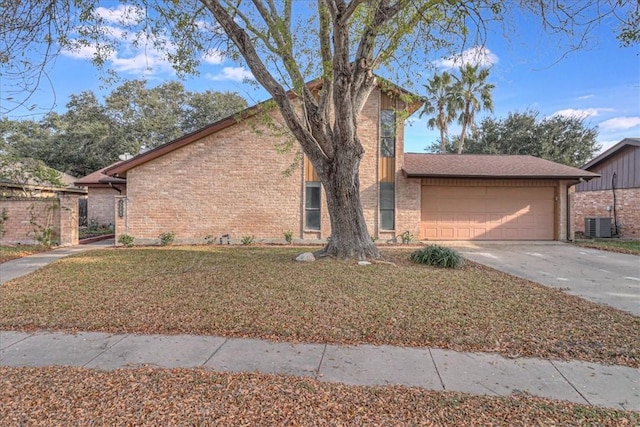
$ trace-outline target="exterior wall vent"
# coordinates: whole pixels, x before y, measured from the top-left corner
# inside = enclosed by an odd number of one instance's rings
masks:
[[[611,218],[607,217],[586,217],[585,220],[585,237],[607,238],[611,237]]]

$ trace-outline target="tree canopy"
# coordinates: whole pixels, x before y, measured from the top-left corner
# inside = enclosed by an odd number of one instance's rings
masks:
[[[320,0],[313,2],[258,0],[243,2],[228,0],[173,1],[141,0],[122,1],[123,11],[118,32],[99,11],[99,0],[34,0],[8,3],[0,25],[3,29],[0,47],[0,60],[6,67],[5,75],[17,76],[17,84],[28,85],[30,76],[37,75],[59,49],[92,49],[96,64],[103,64],[126,36],[138,43],[147,43],[164,51],[178,73],[196,72],[198,63],[208,56],[221,53],[246,64],[256,80],[271,95],[285,123],[315,168],[326,192],[332,232],[331,239],[322,254],[346,258],[375,258],[380,255],[369,235],[361,206],[358,171],[364,150],[357,133],[358,117],[366,100],[378,81],[374,71],[383,69],[398,84],[415,78],[418,64],[424,67],[424,58],[430,51],[443,49],[454,52],[469,43],[480,44],[484,41],[486,20],[508,21],[523,11],[533,13],[550,31],[581,35],[598,19],[621,10],[623,22],[633,8],[622,1],[595,0],[571,1],[523,0],[515,3],[490,0],[451,1],[447,0]],[[320,78],[322,90],[315,94],[304,83],[311,76]],[[38,53],[41,60],[15,61],[22,52]],[[289,96],[288,89],[297,95],[295,99]],[[394,78],[404,73],[405,79]]]
[[[0,123],[0,151],[15,156],[40,160],[49,166],[75,176],[83,176],[117,161],[120,155],[127,153],[134,155],[142,149],[149,149],[201,128],[246,108],[246,101],[237,94],[208,91],[197,93],[187,92],[181,82],[170,81],[149,89],[144,80],[131,80],[117,87],[101,103],[92,91],[85,91],[71,96],[64,113],[51,112],[40,120],[15,120],[3,119]]]
[[[595,156],[601,147],[596,141],[598,133],[596,128],[588,127],[581,118],[561,116],[555,116],[539,119],[536,111],[527,111],[523,113],[516,112],[510,113],[505,119],[486,118],[481,121],[480,125],[467,140],[465,152],[471,154],[507,154],[530,155],[572,166],[579,167],[585,164]]]

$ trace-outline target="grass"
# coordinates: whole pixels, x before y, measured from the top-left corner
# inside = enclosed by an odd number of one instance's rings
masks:
[[[236,425],[312,425],[316,426],[359,425],[500,426],[637,426],[640,422],[640,413],[605,409],[532,397],[525,394],[516,394],[508,397],[474,396],[459,393],[431,391],[399,386],[361,387],[324,383],[313,379],[271,375],[218,373],[197,369],[128,369],[109,372],[63,367],[31,368],[14,368],[0,367],[0,399],[3,403],[0,419],[0,425]]]
[[[640,255],[640,240],[599,239],[585,239],[583,240],[576,240],[576,244],[579,246],[610,251],[629,254]]]
[[[38,253],[50,250],[52,248],[42,245],[29,245],[25,244],[23,245],[13,245],[9,246],[5,245],[0,246],[0,263]]]
[[[294,261],[301,248],[223,247],[198,246],[97,250],[63,259],[28,276],[7,283],[0,287],[0,329],[41,329],[174,334],[207,334],[240,337],[254,337],[278,341],[439,347],[462,351],[497,352],[510,357],[525,356],[559,359],[575,359],[640,367],[640,318],[468,262],[459,270],[444,270],[411,263],[408,259],[411,250],[388,251],[387,258],[397,263],[360,266],[350,262],[329,262],[299,263]]]

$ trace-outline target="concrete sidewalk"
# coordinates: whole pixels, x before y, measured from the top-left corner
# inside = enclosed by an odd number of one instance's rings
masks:
[[[0,330],[0,366],[72,366],[103,370],[149,366],[161,368],[196,367],[226,372],[257,372],[311,377],[323,381],[357,385],[376,385],[397,384],[439,391],[455,391],[484,395],[505,396],[523,391],[537,396],[610,408],[640,411],[640,369],[574,361],[554,361],[531,358],[508,359],[496,354],[478,353],[465,353],[439,349],[363,345],[351,346],[276,343],[254,339],[236,339],[212,336],[198,336],[180,335],[172,336],[92,333],[84,332],[73,334],[47,332],[29,333]]]

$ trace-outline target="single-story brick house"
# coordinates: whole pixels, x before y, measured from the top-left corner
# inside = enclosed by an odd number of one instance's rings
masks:
[[[640,138],[625,138],[583,166],[582,169],[599,174],[599,178],[578,184],[575,188],[575,230],[583,232],[585,228],[585,218],[610,218],[612,229],[612,235],[627,238],[640,238]]]
[[[104,173],[104,169],[115,166],[120,162],[115,163],[90,174],[80,179],[76,179],[74,183],[77,186],[86,188],[88,193],[87,200],[87,220],[97,222],[98,225],[111,225],[115,224],[115,195],[126,195],[126,179],[109,176]]]
[[[331,233],[325,198],[318,177],[307,159],[296,154],[295,149],[285,154],[273,147],[282,145],[282,138],[264,130],[255,112],[259,107],[252,108],[103,170],[104,175],[126,180],[126,193],[115,196],[116,237],[124,233],[135,237],[137,243],[155,243],[161,233],[174,232],[177,242],[204,243],[205,239],[228,234],[235,242],[245,236],[255,236],[257,241],[284,241],[284,232],[292,232],[295,241],[325,240]],[[594,173],[527,156],[483,156],[404,153],[404,123],[397,111],[404,110],[411,114],[420,106],[416,104],[404,104],[402,88],[376,88],[368,99],[359,119],[358,134],[366,151],[360,167],[361,200],[370,234],[381,241],[390,241],[407,231],[416,238],[439,240],[471,239],[564,240],[571,237],[567,190],[581,180],[596,177]]]

